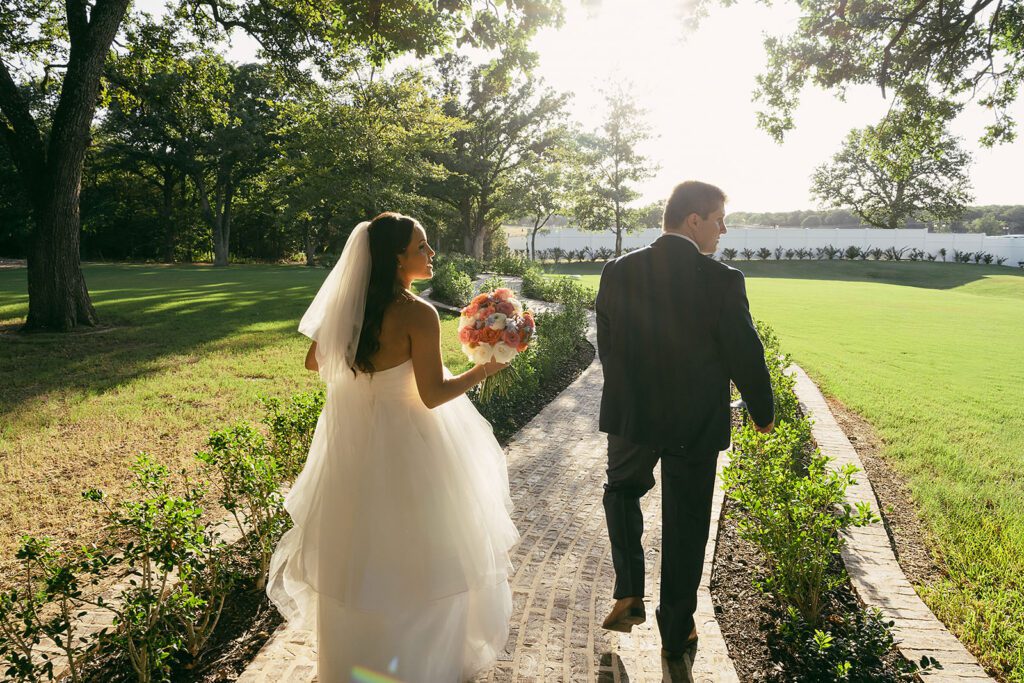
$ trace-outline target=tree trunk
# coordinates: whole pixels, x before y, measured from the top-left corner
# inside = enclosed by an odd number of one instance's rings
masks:
[[[532,232],[531,239],[530,253],[531,252],[530,259],[536,261],[536,238],[538,230],[536,226]]]
[[[307,226],[304,236],[304,250],[306,258],[306,266],[311,267],[315,267],[315,254],[317,245],[315,239],[309,226]]]
[[[84,160],[99,94],[101,74],[111,43],[124,17],[129,0],[108,0],[94,4],[88,15],[85,4],[69,6],[68,29],[70,42],[67,67],[46,147],[31,113],[5,65],[0,62],[0,105],[8,121],[3,133],[33,204],[33,228],[30,242],[27,274],[29,307],[25,330],[68,331],[79,325],[94,325],[97,321],[81,268],[80,253],[80,216],[79,203]]]
[[[169,264],[174,262],[175,242],[175,228],[173,218],[174,176],[173,171],[165,169],[163,173],[163,184],[162,188],[163,198],[163,202],[161,214],[161,219],[164,224],[164,234],[165,238],[164,247],[164,262]]]
[[[616,258],[620,257],[622,252],[622,229],[617,227],[615,230],[615,254]]]
[[[74,168],[68,168],[74,161],[64,159],[67,164],[63,183],[52,191],[46,204],[36,210],[33,233],[27,262],[28,272],[29,311],[24,330],[68,331],[79,325],[95,325],[98,320],[89,295],[81,268],[79,250],[80,238],[79,194],[77,185],[72,189],[66,185],[76,177],[80,182],[82,165],[78,164],[76,174]]]
[[[231,189],[229,185],[225,192],[223,199],[221,199],[219,187],[214,189],[217,194],[216,210],[211,206],[204,177],[201,170],[193,175],[202,212],[211,229],[214,254],[214,267],[223,267],[228,265],[228,250],[229,246]]]
[[[474,231],[470,246],[470,254],[475,260],[482,261],[484,257],[484,249],[486,233],[486,226],[477,226]]]

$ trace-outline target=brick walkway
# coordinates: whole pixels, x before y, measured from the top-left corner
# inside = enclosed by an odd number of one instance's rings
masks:
[[[917,662],[926,654],[938,660],[944,668],[924,675],[928,681],[970,681],[991,679],[973,656],[942,624],[919,597],[899,566],[883,523],[877,522],[868,526],[850,529],[845,535],[846,543],[842,555],[856,593],[866,604],[878,607],[887,618],[894,621],[898,648],[907,659]],[[880,518],[878,502],[859,456],[833,415],[820,391],[801,368],[793,365],[792,370],[797,379],[796,393],[808,416],[813,419],[812,433],[821,451],[834,458],[835,466],[853,464],[861,471],[856,485],[847,490],[847,503],[866,502]]]
[[[660,483],[643,499],[648,576],[648,608],[652,618],[626,635],[601,630],[600,623],[612,603],[613,572],[602,504],[605,461],[605,438],[596,428],[602,381],[600,364],[596,358],[593,364],[514,438],[507,449],[511,490],[515,507],[513,518],[523,537],[512,558],[515,573],[511,580],[514,602],[510,639],[494,668],[477,677],[477,682],[536,681],[661,681],[665,675],[652,607],[657,604],[660,534]],[[248,683],[275,681],[303,682],[313,680],[316,657],[311,635],[280,628],[239,680]],[[709,545],[696,618],[702,641],[693,673],[696,681],[737,681],[736,675],[714,616],[708,584],[714,542]],[[722,501],[719,492],[713,517],[717,521]],[[587,336],[595,343],[593,324]]]

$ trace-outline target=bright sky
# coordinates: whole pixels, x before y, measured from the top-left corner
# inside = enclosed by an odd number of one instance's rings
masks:
[[[756,103],[750,98],[765,63],[762,33],[783,34],[795,23],[795,7],[784,2],[770,9],[747,0],[730,8],[715,7],[696,32],[688,35],[679,14],[682,0],[593,0],[584,6],[577,0],[566,0],[566,23],[558,30],[547,30],[534,42],[541,59],[539,71],[556,89],[575,91],[574,117],[587,126],[599,126],[602,104],[600,85],[618,73],[634,82],[638,102],[648,110],[652,130],[660,136],[645,147],[644,152],[662,165],[662,171],[643,188],[647,202],[666,197],[674,183],[689,178],[701,179],[720,185],[730,198],[729,211],[782,211],[815,207],[808,190],[812,170],[836,152],[848,129],[876,122],[889,106],[876,87],[852,89],[843,103],[829,93],[808,89],[796,114],[796,127],[779,146],[755,124]],[[954,131],[976,158],[971,174],[977,204],[1024,203],[1018,170],[1024,157],[1024,139],[992,150],[981,149],[977,143],[990,116],[976,106],[955,121]],[[1024,102],[1018,101],[1013,109],[1024,127]]]
[[[539,74],[556,89],[573,92],[572,116],[586,127],[596,128],[601,122],[603,99],[598,89],[615,77],[631,80],[639,104],[648,110],[648,120],[656,137],[641,150],[662,166],[661,171],[641,189],[645,203],[666,197],[674,184],[693,177],[717,184],[730,196],[728,211],[776,211],[809,209],[815,206],[808,190],[812,169],[833,156],[849,129],[876,122],[889,106],[876,87],[851,88],[844,103],[829,93],[808,89],[796,114],[796,127],[780,146],[756,126],[753,88],[765,62],[762,33],[784,35],[796,20],[795,6],[782,1],[773,9],[745,0],[730,8],[714,7],[696,32],[688,35],[680,12],[687,0],[565,0],[566,20],[561,28],[543,30],[533,43],[540,56]],[[1024,157],[1024,134],[1017,142],[988,150],[976,144],[991,116],[979,107],[969,107],[952,126],[976,160],[970,171],[976,204],[1024,204],[1018,170]],[[236,32],[230,57],[237,60],[253,59],[255,42]],[[142,0],[137,6],[159,13],[160,0]],[[1012,108],[1024,130],[1024,99]]]

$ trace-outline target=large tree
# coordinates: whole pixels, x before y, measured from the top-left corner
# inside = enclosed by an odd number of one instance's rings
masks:
[[[440,153],[459,123],[445,116],[428,90],[422,73],[409,69],[386,78],[377,70],[367,67],[357,71],[343,85],[315,86],[283,106],[276,158],[266,177],[268,187],[279,199],[282,221],[302,246],[309,265],[313,265],[317,252],[345,229],[384,210],[399,210],[416,215],[424,209],[421,189],[425,183],[441,181],[445,171],[430,158]]]
[[[216,129],[232,124],[229,104],[234,96],[230,66],[210,47],[180,37],[181,29],[170,21],[160,24],[145,23],[130,30],[128,35],[129,51],[110,60],[107,68],[110,102],[98,133],[100,159],[107,165],[121,169],[141,179],[159,194],[159,221],[164,234],[164,261],[172,262],[179,228],[173,214],[174,198],[183,194],[190,175],[202,170],[200,154],[210,143]]]
[[[567,130],[564,139],[542,153],[531,155],[514,176],[509,194],[521,216],[528,221],[530,233],[529,252],[530,258],[536,259],[536,236],[545,230],[552,218],[557,214],[567,214],[570,209],[571,178],[580,159]]]
[[[635,185],[655,175],[659,166],[639,152],[638,147],[652,136],[644,118],[645,112],[635,104],[635,99],[628,87],[619,85],[606,93],[607,112],[599,132],[580,136],[581,157],[578,176],[574,184],[573,217],[582,229],[599,231],[610,230],[616,235],[615,255],[621,255],[623,234],[647,226],[650,213],[648,207],[638,208],[630,205],[641,196]]]
[[[808,83],[842,94],[849,85],[873,84],[911,106],[926,91],[962,102],[975,97],[994,117],[981,140],[985,145],[1014,139],[1015,123],[1010,111],[1024,76],[1024,0],[970,0],[966,2],[946,2],[931,0],[798,0],[800,17],[791,35],[764,39],[769,59],[766,70],[758,79],[757,97],[765,107],[758,115],[759,124],[778,140],[794,126],[793,116],[802,88]],[[731,6],[740,0],[698,0],[698,17],[714,2]],[[761,0],[762,4],[771,5],[773,0]]]
[[[485,240],[490,230],[498,228],[502,220],[522,214],[523,207],[516,199],[514,179],[519,170],[537,155],[552,147],[560,138],[568,95],[555,92],[527,73],[506,71],[500,63],[470,67],[464,58],[449,56],[438,61],[440,92],[444,98],[443,111],[464,124],[463,129],[454,133],[450,147],[438,158],[449,173],[444,181],[433,185],[429,191],[447,210],[447,214],[457,229],[464,251],[478,259],[484,258]]]
[[[848,207],[868,224],[883,228],[900,228],[910,219],[946,222],[958,219],[972,198],[966,173],[970,157],[946,128],[946,124],[955,114],[957,108],[943,102],[931,101],[926,108],[899,108],[889,113],[879,124],[851,131],[832,161],[817,168],[812,177],[812,192],[826,204],[838,207]]]
[[[80,324],[95,324],[96,316],[84,281],[79,258],[80,223],[79,199],[84,160],[101,88],[101,77],[113,42],[125,22],[130,0],[13,0],[0,6],[0,133],[16,167],[32,209],[33,225],[28,262],[29,311],[25,329],[69,330]],[[507,0],[503,3],[450,0],[436,3],[408,0],[369,3],[344,0],[310,4],[304,0],[285,0],[269,3],[252,0],[181,0],[179,15],[191,19],[197,30],[217,35],[222,30],[244,30],[259,40],[265,57],[295,66],[311,60],[328,72],[346,55],[363,46],[378,62],[410,49],[423,55],[458,38],[483,45],[504,45],[512,54],[525,55],[526,38],[540,25],[560,19],[558,0]],[[32,83],[56,83],[56,104],[51,115],[31,99]]]

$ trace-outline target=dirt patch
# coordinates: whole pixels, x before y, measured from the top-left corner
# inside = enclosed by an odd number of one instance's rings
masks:
[[[857,452],[864,466],[879,503],[885,526],[898,561],[904,573],[913,585],[929,585],[940,579],[943,573],[930,550],[931,542],[927,529],[919,517],[911,494],[904,478],[882,455],[883,441],[877,436],[869,423],[837,400],[829,397],[827,401],[838,422]]]

